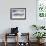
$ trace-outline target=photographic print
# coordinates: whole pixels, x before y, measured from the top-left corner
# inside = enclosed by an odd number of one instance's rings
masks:
[[[21,20],[26,19],[26,8],[11,8],[10,11],[10,19],[15,20]]]

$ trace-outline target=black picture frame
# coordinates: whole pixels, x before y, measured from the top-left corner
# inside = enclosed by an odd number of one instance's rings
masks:
[[[13,20],[25,20],[26,18],[26,8],[10,8],[10,19]]]

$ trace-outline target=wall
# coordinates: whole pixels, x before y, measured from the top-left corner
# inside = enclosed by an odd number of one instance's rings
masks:
[[[32,32],[35,32],[33,31],[32,31],[31,26],[32,24],[36,24],[36,0],[0,0],[0,34],[2,34],[6,32],[10,32],[9,28],[13,27],[17,27],[15,26],[19,27],[19,32],[29,32],[30,34],[30,36],[32,36]],[[10,8],[26,8],[26,20],[10,20]]]

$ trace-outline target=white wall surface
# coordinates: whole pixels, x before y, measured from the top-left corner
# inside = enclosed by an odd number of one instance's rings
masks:
[[[0,0],[0,34],[2,34],[6,32],[10,32],[9,28],[13,27],[17,27],[15,26],[19,27],[19,32],[26,32],[24,33],[29,32],[30,34],[30,36],[32,36],[32,32],[35,32],[33,31],[32,31],[31,26],[32,24],[36,24],[36,0]],[[10,8],[26,8],[26,20],[10,20]]]

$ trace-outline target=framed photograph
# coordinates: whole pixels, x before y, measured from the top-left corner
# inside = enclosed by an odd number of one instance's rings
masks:
[[[10,8],[10,19],[15,20],[22,20],[26,19],[26,8]]]

